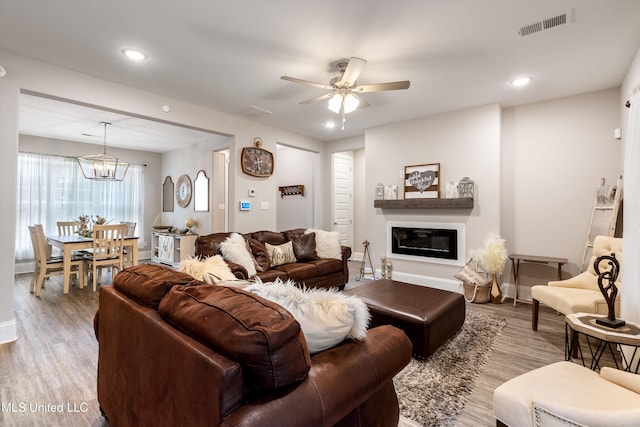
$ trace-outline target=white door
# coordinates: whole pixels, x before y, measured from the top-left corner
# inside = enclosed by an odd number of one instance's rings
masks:
[[[352,247],[353,239],[353,199],[352,195],[353,189],[353,158],[345,154],[335,153],[333,156],[333,218],[334,231],[340,232],[341,244]]]

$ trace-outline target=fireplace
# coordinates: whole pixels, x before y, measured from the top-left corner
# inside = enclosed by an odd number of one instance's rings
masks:
[[[454,223],[394,222],[387,222],[387,257],[433,263],[455,265],[464,265],[465,248],[464,239],[464,224]]]

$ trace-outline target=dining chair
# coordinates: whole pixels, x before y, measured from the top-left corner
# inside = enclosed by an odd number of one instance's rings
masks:
[[[92,237],[92,249],[91,253],[86,254],[85,258],[89,264],[92,276],[92,283],[93,291],[97,290],[97,283],[102,281],[102,269],[106,267],[111,267],[112,278],[114,274],[114,270],[121,271],[123,268],[123,245],[126,228],[126,224],[113,224],[111,225],[94,225]]]
[[[57,223],[58,235],[69,235],[76,234],[79,230],[81,225],[79,221],[58,221]]]
[[[28,289],[39,298],[41,289],[44,287],[44,280],[54,275],[63,275],[63,257],[52,257],[51,246],[47,244],[43,228],[41,224],[32,226],[28,226],[34,252],[35,262],[34,272]],[[84,263],[84,257],[72,256],[71,263],[71,274],[75,275],[81,290],[85,285]]]
[[[132,257],[129,248],[125,246],[123,249],[123,267],[126,268],[133,265]],[[120,223],[126,225],[125,233],[125,237],[133,237],[134,235],[137,223],[135,222],[129,222],[123,221]]]

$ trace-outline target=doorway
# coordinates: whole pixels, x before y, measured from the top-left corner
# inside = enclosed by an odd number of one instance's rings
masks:
[[[341,244],[346,246],[353,247],[353,157],[347,153],[333,153],[332,158],[333,181],[332,184],[332,217],[333,229],[340,234]]]

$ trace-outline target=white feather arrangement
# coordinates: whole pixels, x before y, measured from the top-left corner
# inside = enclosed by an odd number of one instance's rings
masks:
[[[485,240],[483,249],[477,251],[475,255],[477,258],[482,268],[487,272],[495,276],[500,275],[504,270],[508,256],[507,255],[507,251],[505,247],[505,240],[496,234],[490,234]]]

